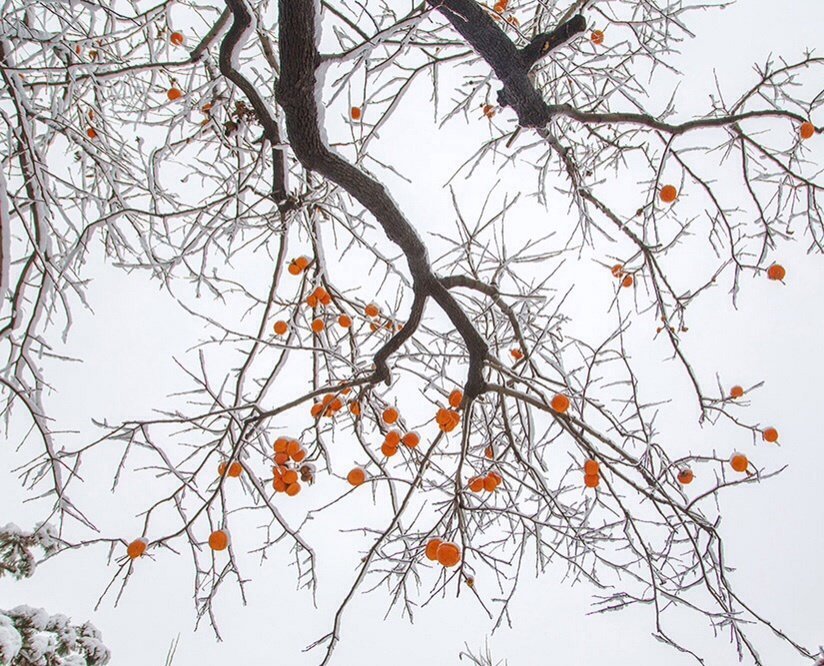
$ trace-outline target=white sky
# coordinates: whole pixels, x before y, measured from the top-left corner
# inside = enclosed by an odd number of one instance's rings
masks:
[[[747,415],[760,414],[781,431],[781,447],[756,446],[721,428],[700,427],[677,367],[660,363],[668,354],[663,342],[637,328],[635,360],[653,376],[645,390],[670,390],[677,400],[665,410],[658,429],[675,437],[674,448],[725,451],[736,447],[769,467],[789,466],[778,478],[726,492],[721,498],[727,561],[737,570],[730,576],[746,600],[808,648],[824,642],[824,566],[824,510],[819,486],[824,453],[821,431],[821,377],[824,371],[819,339],[824,325],[824,259],[804,254],[805,242],[782,245],[776,254],[789,271],[785,286],[745,277],[737,312],[721,288],[694,304],[685,341],[688,353],[701,360],[702,378],[710,385],[717,371],[725,384],[767,382],[752,398]],[[0,580],[0,609],[24,603],[96,623],[118,666],[161,664],[172,639],[182,636],[175,664],[264,663],[316,664],[322,653],[300,651],[329,629],[332,612],[350,584],[365,541],[358,536],[310,528],[306,534],[320,555],[318,610],[306,592],[297,592],[286,553],[279,552],[259,568],[249,556],[243,570],[250,579],[248,606],[242,607],[234,589],[222,592],[217,608],[224,642],[217,644],[207,625],[194,634],[191,561],[167,553],[138,563],[138,572],[116,610],[108,599],[95,614],[93,605],[113,571],[102,549],[66,554],[44,565],[30,581]],[[67,348],[86,360],[51,377],[60,392],[59,412],[75,427],[88,427],[90,417],[107,417],[112,421],[144,415],[180,385],[170,357],[181,356],[202,334],[202,326],[165,299],[150,282],[105,267],[87,293],[96,315],[79,312]],[[686,664],[692,661],[650,638],[653,618],[648,607],[597,617],[586,616],[594,589],[585,584],[569,587],[560,567],[538,579],[523,578],[512,606],[513,625],[488,638],[493,654],[514,666],[555,663],[588,666],[604,664]],[[700,109],[712,87],[713,69],[731,97],[753,83],[750,65],[778,53],[794,59],[806,47],[820,47],[824,8],[820,0],[793,0],[779,4],[766,0],[745,0],[724,11],[698,15],[690,26],[698,37],[684,46],[680,62],[683,102]],[[382,590],[356,599],[346,614],[334,664],[454,664],[465,643],[476,652],[486,641],[492,624],[468,594],[455,598],[453,585],[447,595],[418,610],[414,626],[394,612],[384,620],[388,600]],[[414,185],[387,178],[392,194],[421,228],[432,230],[453,214],[442,183],[487,131],[482,122],[439,130],[410,104],[383,133],[394,138],[379,148],[416,176]],[[11,470],[27,458],[12,449],[12,439],[0,449],[0,523],[12,521],[27,529],[41,514],[24,497]],[[708,665],[734,663],[727,636],[714,640],[702,617],[669,618],[673,634],[707,657]],[[151,476],[142,476],[129,485],[135,507],[131,514],[99,508],[100,526],[128,537],[141,523],[132,516],[151,490]],[[768,636],[765,630],[753,632],[765,663],[786,666],[807,663]],[[372,504],[365,493],[346,502],[339,514],[340,528],[359,527]],[[106,502],[111,461],[100,459],[84,471],[88,488]],[[585,298],[574,308],[581,321],[604,312]],[[511,220],[515,234],[532,234],[536,221],[523,217]],[[236,549],[256,547],[257,534],[233,534]],[[294,518],[311,499],[308,491],[285,514]],[[419,163],[422,145],[438,149],[438,158]],[[812,148],[819,164],[824,162],[824,136]],[[425,572],[421,599],[437,574],[435,568]],[[476,587],[482,596],[493,587],[480,578]]]

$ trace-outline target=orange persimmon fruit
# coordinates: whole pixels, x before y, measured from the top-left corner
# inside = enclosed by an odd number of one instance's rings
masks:
[[[215,551],[220,551],[224,550],[228,547],[230,539],[229,534],[226,530],[216,530],[210,534],[208,542],[211,549]]]
[[[356,487],[364,483],[366,479],[366,473],[364,469],[360,467],[355,467],[348,472],[347,479],[348,483],[353,486]]]
[[[556,394],[552,399],[550,405],[554,411],[562,414],[567,412],[570,406],[570,400],[566,395],[562,394]]]
[[[661,200],[665,203],[671,203],[675,201],[677,197],[678,193],[676,188],[672,185],[664,185],[661,189],[659,195]]]

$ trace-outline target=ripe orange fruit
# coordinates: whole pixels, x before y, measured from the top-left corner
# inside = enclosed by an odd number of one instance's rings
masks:
[[[273,480],[273,486],[275,491],[281,493],[286,491],[286,485],[281,478],[275,477]]]
[[[361,412],[361,407],[359,401],[351,401],[349,404],[349,410],[352,415],[356,416],[360,416]]]
[[[397,452],[397,446],[393,446],[384,441],[381,448],[381,451],[386,458],[394,456]]]
[[[801,138],[805,140],[811,138],[815,133],[815,126],[810,122],[804,122],[800,127],[800,134]]]
[[[772,280],[780,281],[784,279],[786,275],[786,270],[782,265],[778,264],[772,264],[768,269],[767,274],[769,279]]]
[[[300,274],[302,270],[296,262],[297,261],[293,260],[288,264],[287,270],[291,275],[296,276]]]
[[[293,457],[297,454],[301,447],[300,442],[291,438],[287,443],[286,449],[286,453],[291,457]]]
[[[616,264],[611,268],[611,272],[614,277],[618,278],[622,276],[623,274],[623,268],[624,268],[622,264]]]
[[[778,441],[778,431],[773,427],[767,427],[762,433],[762,438],[766,441],[772,443]]]
[[[516,348],[509,351],[514,360],[517,361],[521,360],[524,356],[523,352],[520,349]]]
[[[319,302],[317,297],[313,293],[308,295],[306,299],[306,303],[309,307],[313,308],[317,307]]]
[[[366,305],[364,309],[366,316],[374,318],[380,314],[380,310],[379,306],[374,303],[369,303],[371,304]]]
[[[305,459],[307,454],[305,449],[302,447],[300,447],[297,452],[294,453],[291,457],[293,461],[297,462],[301,462]]]
[[[127,554],[129,558],[133,560],[141,556],[145,553],[148,543],[147,539],[143,538],[138,538],[127,545]]]
[[[448,399],[449,405],[456,409],[459,408],[461,404],[463,399],[463,394],[461,390],[455,389],[450,394]]]
[[[434,538],[429,541],[426,546],[425,554],[428,559],[432,561],[437,560],[437,553],[438,549],[442,543],[441,539]]]
[[[288,444],[290,440],[286,437],[278,437],[274,443],[274,451],[277,453],[286,453],[287,451]]]
[[[734,385],[730,390],[730,397],[733,399],[738,399],[744,395],[744,388],[739,385]]]
[[[400,441],[409,448],[413,448],[417,447],[420,441],[420,438],[417,432],[412,431],[404,434]]]
[[[362,116],[362,111],[360,107],[354,106],[350,110],[350,116],[352,120],[359,120]]]
[[[490,119],[495,115],[495,111],[494,106],[485,103],[482,107],[483,115]]]
[[[677,197],[677,189],[672,185],[666,185],[662,187],[659,195],[661,200],[665,203],[671,203],[675,201]]]
[[[594,488],[599,485],[600,477],[598,474],[585,474],[584,479],[585,486],[588,488]]]
[[[208,541],[210,548],[215,551],[221,551],[227,548],[230,540],[228,532],[225,530],[217,530],[212,532]]]
[[[182,97],[183,94],[181,90],[176,87],[171,87],[167,92],[167,97],[170,101],[174,101]]]
[[[313,418],[319,418],[322,414],[324,410],[324,405],[321,403],[314,403],[310,409],[310,413]]]
[[[273,327],[275,334],[282,336],[286,334],[288,330],[288,325],[284,320],[279,320],[274,323],[274,327]]]
[[[341,314],[338,318],[338,323],[341,327],[345,328],[349,328],[352,324],[352,320],[349,316],[345,314]]]
[[[591,40],[593,44],[597,45],[601,45],[604,40],[604,35],[603,31],[599,30],[594,30],[591,34]]]
[[[366,474],[364,470],[360,467],[356,467],[349,471],[347,476],[347,480],[349,484],[356,487],[360,485],[365,482],[366,478]]]
[[[389,407],[384,410],[382,415],[383,421],[387,424],[394,424],[398,419],[399,415],[397,410],[393,407]]]
[[[550,405],[553,410],[561,414],[566,413],[569,408],[570,404],[570,400],[566,395],[562,394],[556,394],[552,399]]]
[[[295,484],[298,480],[298,476],[296,470],[288,469],[282,473],[282,478],[284,482],[288,485]]]
[[[181,46],[185,40],[184,35],[180,32],[171,32],[170,41],[173,45],[177,46]]]
[[[299,267],[301,271],[306,269],[310,264],[312,260],[308,257],[303,255],[294,259],[295,264]]]
[[[494,452],[493,447],[490,445],[485,448],[484,453],[485,457],[488,459],[492,459],[494,456]]]
[[[386,434],[384,443],[394,448],[397,448],[401,441],[401,437],[400,433],[396,430],[391,430]]]
[[[743,472],[747,470],[748,466],[748,460],[747,456],[741,453],[734,453],[730,459],[730,463],[733,469],[738,472]]]
[[[311,326],[312,331],[316,334],[320,334],[325,328],[325,324],[323,320],[318,318],[312,321]]]
[[[483,488],[488,492],[494,492],[500,484],[501,480],[500,476],[494,473],[489,473],[483,480]]]
[[[625,288],[628,288],[632,286],[634,282],[634,279],[632,275],[627,274],[623,278],[621,282],[621,286]]]
[[[484,488],[484,478],[480,477],[474,477],[469,480],[468,485],[469,489],[473,492],[477,493],[481,492]]]
[[[281,452],[275,453],[274,458],[274,462],[279,465],[284,465],[288,462],[290,458],[288,454],[284,451],[285,452]]]
[[[683,485],[687,485],[693,481],[694,475],[691,469],[686,467],[679,470],[677,477],[677,481]]]
[[[286,494],[289,496],[294,496],[298,494],[301,490],[301,486],[299,482],[296,482],[291,484],[287,484],[286,489]]]
[[[230,477],[236,478],[242,475],[243,469],[242,465],[238,461],[234,461],[229,465],[225,460],[219,464],[218,472],[220,476],[228,475]]]
[[[436,415],[436,421],[438,424],[441,431],[448,433],[455,429],[460,422],[460,416],[456,411],[440,408]]]
[[[589,459],[584,462],[583,469],[586,475],[599,475],[600,471],[600,465],[595,459]]]
[[[440,544],[437,550],[437,559],[440,564],[446,567],[452,567],[458,564],[461,559],[461,553],[460,548],[455,544],[450,542],[446,542]]]
[[[88,138],[93,139],[97,138],[98,135],[95,129],[91,127],[87,129],[86,133],[88,137]]]

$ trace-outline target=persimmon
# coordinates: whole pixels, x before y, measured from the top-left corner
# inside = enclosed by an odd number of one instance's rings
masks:
[[[305,459],[307,454],[306,450],[301,446],[295,453],[291,455],[292,460],[299,463]]]
[[[349,410],[352,415],[356,416],[360,416],[361,412],[361,407],[359,401],[351,401],[349,404]]]
[[[296,471],[291,469],[287,469],[282,475],[282,480],[288,485],[286,486],[296,483],[298,479],[298,475]]]
[[[437,553],[438,549],[443,542],[439,539],[433,538],[426,544],[425,554],[428,559],[432,561],[437,561]]]
[[[286,334],[288,330],[288,323],[282,320],[279,320],[274,323],[273,329],[275,334],[281,336]]]
[[[297,440],[291,439],[287,442],[286,452],[291,458],[299,451],[301,447],[300,443]]]
[[[314,403],[310,409],[310,413],[313,418],[319,418],[322,414],[324,410],[324,405],[321,403]]]
[[[285,451],[281,452],[275,453],[274,458],[274,462],[279,465],[284,465],[289,461],[290,457]]]
[[[600,475],[596,474],[584,474],[584,483],[587,488],[594,488],[598,486],[600,481]]]
[[[351,119],[356,121],[361,119],[362,115],[362,111],[360,107],[354,106],[350,108],[350,115]]]
[[[410,448],[414,448],[418,446],[420,442],[420,437],[417,432],[412,431],[404,434],[400,441],[407,447]]]
[[[318,305],[319,301],[317,297],[312,293],[307,296],[306,301],[305,301],[308,306],[312,308],[316,308]]]
[[[570,400],[566,395],[562,394],[556,394],[552,399],[550,403],[551,408],[556,412],[563,414],[567,412],[569,408],[570,404]]]
[[[590,38],[593,44],[597,45],[601,45],[604,41],[604,35],[603,31],[599,30],[594,30],[591,34]]]
[[[772,427],[769,427],[762,431],[762,438],[766,441],[772,443],[778,441],[779,434],[776,428]]]
[[[273,487],[276,492],[282,493],[286,491],[286,485],[282,479],[277,477],[273,479]]]
[[[143,555],[147,549],[148,541],[144,538],[138,538],[127,545],[127,554],[129,558],[133,560]]]
[[[352,320],[349,316],[345,314],[341,314],[338,318],[338,324],[343,328],[349,328],[352,324]]]
[[[325,322],[321,319],[317,318],[312,321],[311,326],[312,331],[316,334],[320,334],[325,328]]]
[[[290,440],[286,437],[279,437],[275,440],[273,448],[275,452],[278,453],[283,452],[283,453],[287,452],[287,448]]]
[[[810,122],[805,122],[801,124],[799,132],[802,139],[805,140],[811,138],[815,133],[815,126]]]
[[[584,462],[583,468],[585,475],[599,475],[600,471],[600,465],[595,459],[589,459]]]
[[[89,139],[93,139],[97,138],[98,135],[95,129],[91,127],[87,129],[86,133]]]
[[[227,476],[236,478],[242,475],[243,469],[242,465],[238,461],[234,461],[230,464],[224,461],[219,464],[218,470],[219,476]]]
[[[492,446],[490,445],[485,448],[484,453],[485,457],[488,459],[493,459],[494,455],[494,451]]]
[[[384,442],[381,447],[382,454],[388,458],[394,456],[398,450],[396,446],[392,446],[386,442]]]
[[[468,485],[469,489],[473,492],[478,493],[484,490],[484,477],[474,477],[469,480]]]
[[[483,115],[490,119],[495,115],[495,111],[494,106],[485,103],[482,107]]]
[[[664,185],[661,189],[659,195],[661,200],[665,203],[671,203],[675,201],[677,197],[678,193],[676,188],[672,185]]]
[[[385,444],[395,448],[400,444],[401,440],[401,434],[396,430],[390,430],[385,437]]]
[[[632,286],[634,282],[634,279],[632,275],[628,274],[623,277],[623,278],[621,282],[621,286],[625,288],[628,288]]]
[[[458,564],[461,559],[461,553],[460,549],[456,544],[449,542],[445,542],[440,544],[437,550],[437,559],[440,564],[446,567],[452,567]]]
[[[730,397],[733,399],[737,399],[743,396],[745,392],[743,388],[739,385],[734,385],[730,390]]]
[[[458,389],[456,389],[451,392],[449,396],[448,401],[451,406],[456,409],[460,407],[463,400],[463,393]]]
[[[446,432],[450,432],[455,429],[460,422],[460,416],[456,411],[440,408],[436,415],[436,421],[438,424],[441,431]]]
[[[296,482],[291,484],[287,484],[286,489],[286,494],[289,496],[295,496],[301,491],[301,487],[300,483],[296,481]]]
[[[735,453],[731,456],[730,461],[731,467],[738,472],[745,472],[748,468],[749,464],[747,456],[741,453]]]
[[[343,404],[340,398],[336,397],[330,402],[329,407],[333,412],[337,412],[342,408]]]
[[[389,407],[384,410],[382,414],[382,418],[385,423],[390,425],[395,423],[398,419],[399,415],[398,411],[394,407]]]
[[[371,303],[365,306],[364,311],[365,315],[372,318],[379,316],[380,313],[380,309],[378,305],[374,303]]]
[[[687,485],[691,483],[694,478],[694,474],[690,468],[686,467],[680,469],[677,475],[677,481],[683,485]]]
[[[298,267],[299,267],[301,271],[305,270],[311,263],[311,259],[305,255],[301,255],[293,260]]]
[[[220,551],[224,550],[228,547],[230,539],[228,532],[225,530],[216,530],[210,534],[208,541],[210,548],[215,551]]]
[[[291,275],[296,276],[302,273],[302,270],[296,262],[297,261],[293,260],[288,264],[287,270]]]
[[[614,277],[618,278],[623,276],[623,268],[624,268],[622,264],[616,264],[611,268],[611,272]]]
[[[171,101],[175,101],[181,98],[183,94],[179,88],[173,86],[172,88],[168,89],[167,94],[167,98]]]
[[[522,350],[518,348],[510,349],[510,353],[514,360],[517,361],[521,360],[524,356]]]
[[[501,480],[500,476],[493,472],[490,472],[483,480],[483,488],[488,492],[494,492],[500,484]]]
[[[360,467],[355,467],[348,473],[347,478],[348,483],[353,486],[356,487],[364,483],[366,479],[366,473],[364,469]]]
[[[185,40],[184,35],[180,32],[175,31],[171,33],[170,38],[170,42],[176,46],[182,46]]]
[[[776,263],[771,265],[768,269],[767,274],[770,280],[780,281],[784,279],[786,275],[786,269],[781,265]]]

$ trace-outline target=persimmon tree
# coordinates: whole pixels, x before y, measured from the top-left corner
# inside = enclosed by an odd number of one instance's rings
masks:
[[[355,595],[378,586],[402,613],[454,591],[486,609],[493,627],[509,620],[509,604],[522,577],[556,566],[597,588],[598,611],[648,606],[657,639],[701,659],[667,620],[673,609],[688,611],[727,634],[740,657],[761,664],[751,630],[760,625],[803,658],[814,654],[737,591],[728,577],[717,498],[726,492],[749,492],[776,471],[760,466],[755,452],[779,440],[776,427],[741,407],[755,387],[718,380],[687,349],[689,307],[711,289],[727,289],[731,300],[757,280],[779,289],[789,269],[774,258],[780,243],[801,237],[813,253],[824,243],[820,173],[809,147],[819,145],[822,57],[768,61],[732,90],[719,90],[703,111],[684,116],[670,98],[678,72],[669,64],[696,11],[716,11],[714,4],[695,0],[572,0],[568,2],[444,0],[409,3],[324,0],[62,3],[6,2],[0,32],[3,142],[0,196],[4,416],[30,429],[22,445],[31,457],[20,478],[59,529],[61,550],[82,547],[110,553],[113,598],[153,566],[155,553],[190,553],[197,611],[219,635],[219,590],[233,585],[244,595],[246,554],[292,553],[296,584],[313,594],[320,557],[304,528],[356,494],[372,494],[373,513],[362,526],[371,540],[341,602],[314,646],[325,664],[346,634],[347,608]],[[174,400],[158,395],[158,415],[117,423],[93,413],[96,432],[78,442],[51,419],[50,363],[63,360],[52,343],[71,336],[72,313],[85,306],[88,255],[97,247],[121,270],[149,275],[205,328],[195,360],[179,363],[188,389]],[[441,131],[466,123],[485,127],[474,154],[460,156],[449,184],[454,210],[427,236],[424,209],[403,209],[392,193],[417,177],[394,168],[391,136],[404,104],[424,89]],[[653,317],[692,393],[679,407],[707,425],[733,425],[749,449],[673,451],[630,353],[629,325]],[[126,477],[147,477],[140,528],[130,535],[96,529],[93,507],[72,499],[85,460],[118,450],[115,495]],[[569,294],[584,254],[597,264],[611,295],[608,332],[590,340],[570,334]],[[537,203],[567,222],[540,219],[520,246],[507,240],[513,224]],[[241,535],[233,526],[242,510],[259,517],[263,532]],[[494,188],[495,169],[517,174],[517,188]],[[440,158],[434,138],[421,162]],[[684,257],[700,257],[693,270],[683,271]]]

